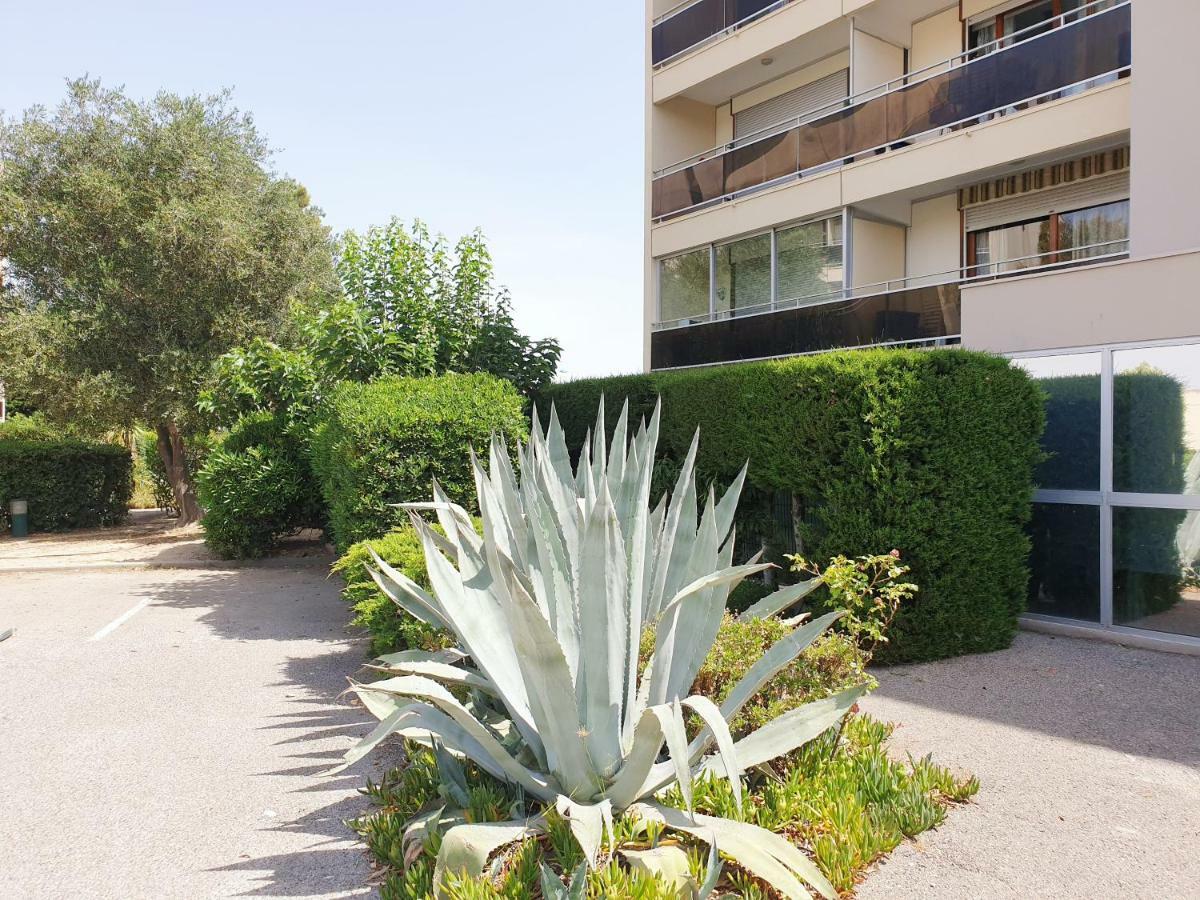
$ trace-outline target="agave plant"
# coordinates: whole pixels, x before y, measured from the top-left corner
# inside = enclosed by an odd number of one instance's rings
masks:
[[[705,776],[728,778],[740,806],[742,772],[794,750],[839,722],[862,692],[862,687],[792,710],[735,743],[727,723],[775,675],[789,664],[841,614],[837,612],[797,626],[754,664],[721,704],[688,692],[718,633],[728,594],[742,579],[769,567],[757,559],[735,566],[733,520],[746,469],[718,501],[711,487],[701,512],[695,477],[698,432],[671,492],[650,508],[659,409],[628,440],[628,405],[606,447],[603,401],[575,471],[555,411],[544,434],[535,414],[530,442],[516,448],[519,478],[501,438],[492,437],[487,470],[472,456],[483,534],[479,536],[467,512],[450,501],[435,482],[431,503],[405,504],[424,548],[432,592],[428,592],[375,555],[373,576],[381,589],[409,614],[455,635],[458,648],[434,653],[407,651],[380,658],[387,679],[351,686],[381,724],[346,755],[344,769],[394,733],[473,763],[565,816],[589,863],[594,864],[615,812],[694,836],[769,883],[786,897],[808,897],[805,882],[830,899],[837,893],[810,859],[784,838],[750,824],[692,813],[692,779]],[[435,886],[451,871],[480,875],[494,850],[545,830],[545,817],[531,816],[498,823],[474,823],[445,806],[422,815],[409,826],[414,839],[445,828],[436,866]],[[777,591],[742,614],[748,617],[776,616],[817,586],[812,580]],[[677,867],[669,848],[636,857],[640,866]],[[677,784],[686,809],[667,808],[654,798]],[[646,628],[654,629],[653,652],[645,666],[639,664],[639,642]],[[703,726],[689,742],[685,725],[685,709]],[[436,512],[442,535],[421,517]]]

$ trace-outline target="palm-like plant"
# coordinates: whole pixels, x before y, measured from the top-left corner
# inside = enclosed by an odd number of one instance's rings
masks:
[[[728,594],[741,579],[769,567],[757,560],[734,566],[733,519],[746,469],[718,502],[711,488],[701,513],[695,479],[696,435],[672,493],[651,509],[651,482],[659,425],[658,409],[628,442],[628,406],[623,410],[611,444],[606,448],[603,401],[597,423],[573,473],[562,429],[554,412],[544,435],[535,415],[531,442],[517,448],[519,479],[500,438],[492,438],[487,471],[473,459],[483,536],[478,535],[467,512],[449,501],[435,482],[433,502],[406,505],[424,547],[432,593],[374,556],[376,582],[403,610],[456,636],[458,649],[433,653],[406,651],[381,658],[388,679],[352,687],[381,724],[345,756],[350,766],[392,733],[470,759],[483,770],[559,810],[593,864],[614,813],[626,813],[704,840],[789,897],[808,897],[804,882],[831,898],[837,893],[812,862],[786,839],[751,824],[692,814],[692,779],[706,774],[728,778],[740,805],[742,772],[796,749],[840,721],[862,692],[860,687],[791,711],[735,743],[727,723],[772,678],[819,636],[840,613],[799,625],[756,662],[721,705],[688,692],[717,635]],[[435,886],[452,870],[479,875],[492,851],[544,829],[541,816],[500,823],[471,823],[441,807],[413,822],[414,836],[449,825],[439,849]],[[742,614],[748,617],[776,615],[816,587],[814,580],[779,590]],[[688,809],[674,810],[655,802],[655,794],[677,783]],[[646,628],[654,629],[654,650],[645,666],[639,666],[639,641]],[[689,743],[684,710],[694,713],[702,727]],[[434,510],[445,536],[420,518]],[[640,864],[666,863],[659,853]]]

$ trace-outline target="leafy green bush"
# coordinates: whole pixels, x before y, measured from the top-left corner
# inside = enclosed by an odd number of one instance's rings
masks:
[[[207,513],[202,521],[207,545],[224,558],[257,558],[269,553],[283,537],[305,527],[321,527],[323,522],[322,506],[303,447],[277,417],[263,414],[245,418],[235,426],[224,442],[209,454],[197,477],[198,496]]]
[[[29,415],[16,414],[0,423],[0,440],[15,440],[31,442],[54,442],[69,437],[62,429],[49,423],[40,413]]]
[[[68,440],[16,440],[0,438],[0,527],[8,528],[9,500],[23,499],[29,502],[29,528],[34,531],[51,531],[116,524],[126,517],[132,490],[132,460],[129,451],[117,445]]]
[[[346,584],[341,595],[351,606],[355,614],[352,624],[366,628],[371,636],[371,652],[377,656],[405,649],[437,650],[450,644],[443,633],[403,612],[378,586],[368,572],[367,566],[371,563],[370,550],[374,552],[392,567],[400,571],[426,590],[430,588],[424,557],[419,538],[412,526],[403,526],[382,537],[359,542],[353,546],[333,564],[332,571],[342,576]]]
[[[452,500],[469,503],[475,486],[469,456],[472,447],[485,453],[491,433],[502,433],[510,442],[528,435],[521,397],[510,384],[493,376],[452,374],[426,378],[387,378],[368,384],[344,383],[335,390],[312,440],[312,460],[329,512],[329,523],[334,542],[342,552],[358,541],[383,535],[402,520],[393,504],[430,499],[431,481],[435,477]]]
[[[852,559],[839,555],[822,568],[799,555],[792,555],[792,570],[799,574],[821,578],[822,584],[807,598],[809,607],[817,614],[835,610],[844,610],[846,614],[838,621],[838,628],[846,633],[870,656],[882,645],[889,641],[888,632],[903,604],[912,600],[919,590],[915,584],[901,580],[911,570],[900,562],[899,551],[881,555],[865,555]]]
[[[959,350],[839,352],[770,362],[569,382],[549,387],[537,401],[543,418],[554,402],[574,453],[581,444],[602,394],[607,397],[607,425],[612,429],[624,398],[629,397],[632,416],[649,415],[659,394],[663,403],[662,433],[657,458],[662,472],[677,471],[698,425],[706,436],[697,461],[702,478],[729,484],[749,459],[749,489],[738,518],[739,538],[747,551],[755,549],[745,537],[765,532],[760,523],[780,520],[780,508],[795,510],[783,524],[807,557],[817,559],[872,553],[883,547],[898,547],[922,593],[899,612],[878,658],[890,662],[930,659],[1002,648],[1010,643],[1026,597],[1029,543],[1024,527],[1029,518],[1033,468],[1040,458],[1038,442],[1044,419],[1042,396],[1024,372],[997,357]],[[778,560],[792,548],[776,545],[770,557]]]

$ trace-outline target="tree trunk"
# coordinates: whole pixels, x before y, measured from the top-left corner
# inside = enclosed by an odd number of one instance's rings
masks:
[[[202,514],[189,473],[184,443],[175,421],[160,423],[156,426],[157,448],[174,495],[176,508],[179,513],[179,524],[184,525],[198,521]]]

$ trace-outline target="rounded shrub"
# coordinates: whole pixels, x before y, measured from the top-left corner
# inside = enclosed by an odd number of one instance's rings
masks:
[[[322,507],[303,445],[284,425],[280,419],[269,414],[259,414],[242,419],[218,448],[210,452],[196,479],[199,499],[206,512],[202,521],[207,545],[223,558],[259,558],[271,552],[282,538],[305,527],[321,527],[323,523]]]

